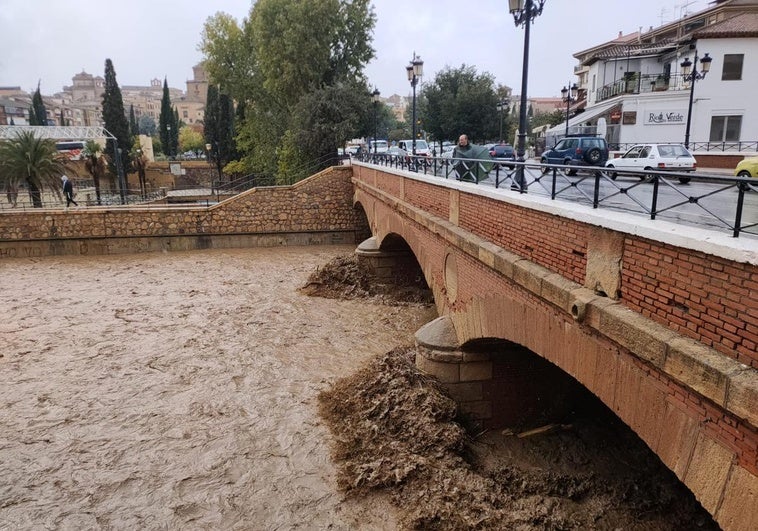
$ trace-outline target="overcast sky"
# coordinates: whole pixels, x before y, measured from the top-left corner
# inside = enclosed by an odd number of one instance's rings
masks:
[[[250,11],[252,0],[133,0],[126,2],[79,0],[0,0],[0,86],[18,86],[32,93],[40,80],[42,94],[52,94],[71,84],[73,75],[82,71],[103,76],[105,58],[112,58],[119,85],[148,85],[151,79],[167,77],[170,86],[186,90],[185,80],[192,78],[192,67],[202,59],[198,46],[204,21],[220,10],[241,21]],[[370,84],[380,89],[382,96],[410,94],[405,68],[415,51],[424,61],[424,81],[430,81],[444,66],[457,67],[464,63],[494,75],[496,82],[510,86],[515,94],[520,93],[524,36],[523,26],[516,29],[505,0],[373,0],[377,17],[373,43],[377,57],[365,68]],[[547,0],[542,16],[533,19],[527,92],[531,97],[560,96],[560,89],[573,79],[574,53],[616,38],[621,30],[625,34],[678,19],[683,12],[699,12],[710,5],[704,0]]]

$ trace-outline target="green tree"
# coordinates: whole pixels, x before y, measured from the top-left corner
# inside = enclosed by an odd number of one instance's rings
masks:
[[[185,126],[181,128],[179,136],[179,148],[181,152],[192,151],[197,153],[203,151],[205,142],[201,134],[188,126]]]
[[[534,128],[549,124],[552,126],[559,124],[565,121],[565,111],[559,109],[549,112],[538,113],[531,118],[531,127]]]
[[[47,126],[47,113],[40,91],[39,83],[38,86],[32,98],[32,103],[29,109],[29,124],[33,126]]]
[[[88,140],[83,151],[85,169],[93,179],[96,195],[97,204],[101,205],[101,180],[104,176],[106,171],[106,164],[101,145],[93,140]]]
[[[138,120],[138,128],[139,134],[143,134],[152,137],[156,132],[156,127],[155,120],[151,116],[147,115],[141,115]]]
[[[236,150],[234,138],[234,107],[232,99],[227,94],[221,93],[219,96],[219,109],[217,128],[218,155],[222,166],[231,161]]]
[[[464,65],[454,69],[449,67],[437,73],[434,80],[423,87],[420,102],[420,115],[425,129],[436,140],[457,139],[460,134],[467,134],[472,142],[484,142],[499,136],[499,117],[496,109],[498,100],[493,75],[486,73],[478,74],[473,66]]]
[[[216,85],[211,83],[208,88],[204,116],[204,138],[206,143],[212,146],[218,141],[219,99],[218,89]]]
[[[103,119],[105,128],[115,137],[115,141],[109,138],[106,144],[106,152],[112,161],[111,170],[111,182],[115,181],[114,176],[118,175],[119,169],[123,172],[130,167],[130,147],[132,143],[129,131],[129,126],[124,107],[122,95],[116,79],[116,73],[111,60],[106,58],[105,65],[105,82],[102,107]],[[115,160],[120,152],[120,161]],[[120,151],[115,151],[114,148]]]
[[[22,183],[26,185],[33,206],[39,208],[43,207],[42,198],[42,193],[45,188],[55,193],[61,200],[61,184],[60,177],[69,169],[69,163],[67,158],[61,156],[57,151],[54,140],[36,138],[32,132],[26,131],[18,133],[16,137],[0,142],[0,177],[9,199],[17,194],[19,187]]]
[[[367,117],[371,108],[367,88],[363,85],[350,85],[339,83],[311,92],[301,99],[292,116],[292,122],[284,145],[289,161],[280,156],[280,178],[290,182],[304,178],[313,173],[336,163],[337,148],[343,146],[361,127],[365,128],[368,122]]]
[[[142,150],[138,139],[136,139],[132,147],[132,151],[133,169],[137,172],[141,198],[145,200],[147,191],[146,176],[146,171],[149,161]]]
[[[174,121],[174,115],[171,103],[169,91],[166,78],[164,78],[163,92],[159,117],[159,132],[163,153],[169,158],[176,156],[175,144],[173,136],[176,128]]]
[[[375,54],[370,45],[375,16],[369,0],[313,0],[309,2],[294,0],[258,0],[240,28],[229,16],[217,15],[206,22],[201,48],[206,57],[206,66],[212,81],[224,84],[221,92],[246,105],[245,113],[246,119],[237,130],[237,146],[249,170],[273,173],[280,167],[279,156],[292,160],[305,155],[294,139],[302,140],[301,131],[290,130],[291,125],[300,121],[292,117],[300,108],[300,100],[309,94],[340,83],[352,83],[363,80],[362,68]]]

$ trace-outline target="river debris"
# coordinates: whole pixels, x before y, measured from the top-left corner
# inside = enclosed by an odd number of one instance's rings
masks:
[[[433,296],[421,273],[393,279],[389,282],[379,282],[372,275],[370,270],[353,255],[346,255],[337,257],[315,271],[308,278],[306,284],[298,290],[302,293],[312,296],[337,299],[365,299],[391,305],[420,304],[433,304]]]
[[[611,415],[607,418],[591,413],[584,419],[573,419],[570,425],[555,424],[520,433],[491,431],[474,440],[466,433],[454,402],[436,380],[418,371],[414,364],[415,348],[406,346],[378,356],[354,375],[341,379],[319,396],[320,413],[333,433],[332,456],[338,467],[338,487],[350,497],[377,491],[387,491],[399,511],[399,522],[403,529],[468,530],[620,529],[629,530],[719,529],[712,519],[636,437]]]

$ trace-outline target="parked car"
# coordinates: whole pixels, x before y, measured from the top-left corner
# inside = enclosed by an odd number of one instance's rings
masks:
[[[516,164],[508,164],[516,161],[516,153],[512,145],[503,143],[504,144],[495,144],[490,147],[489,152],[491,157],[510,169],[514,169]]]
[[[639,144],[632,147],[620,157],[606,161],[606,167],[624,170],[656,170],[680,172],[691,172],[696,170],[697,166],[696,160],[688,150],[681,144],[665,143],[667,144]],[[689,182],[690,178],[683,177],[678,180],[683,183]],[[611,171],[611,178],[616,179],[617,173]]]
[[[569,166],[578,166],[603,167],[608,159],[609,153],[607,144],[604,138],[595,136],[570,135],[560,140],[554,147],[544,152],[541,157],[541,164],[561,164]],[[568,169],[567,175],[576,175],[577,169]],[[543,173],[548,173],[551,169],[543,167]]]
[[[739,162],[734,171],[734,175],[740,177],[758,177],[758,157],[748,157]]]
[[[393,157],[401,158],[407,162],[408,157],[408,153],[403,149],[397,146],[392,146],[384,153]]]
[[[431,150],[428,144],[425,140],[416,140],[416,155],[421,156],[431,156]],[[397,146],[406,151],[407,153],[412,154],[413,152],[412,144],[412,140],[401,140],[397,142]]]

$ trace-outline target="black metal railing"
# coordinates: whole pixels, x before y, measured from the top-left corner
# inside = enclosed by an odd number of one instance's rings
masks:
[[[379,154],[364,154],[359,159],[366,162],[446,179],[453,179],[498,189],[506,188],[516,192],[543,195],[553,200],[562,200],[648,216],[651,220],[662,219],[677,223],[730,231],[735,238],[743,234],[758,235],[758,179],[745,178],[703,173],[682,173],[654,171],[624,171],[599,168],[544,164],[536,162],[520,162]],[[522,189],[517,182],[519,166],[523,167],[527,185]]]
[[[671,74],[667,75],[663,73],[649,74],[641,74],[637,72],[596,89],[595,94],[595,101],[599,103],[619,95],[666,91],[675,90],[690,90],[689,82],[680,74]]]
[[[710,152],[717,153],[754,153],[758,152],[758,140],[753,140],[749,141],[719,142],[690,142],[690,151],[694,153]],[[618,143],[608,142],[609,150],[625,152],[632,147],[637,145],[644,144],[644,142],[626,143]],[[682,144],[681,140],[657,142],[659,144]]]

